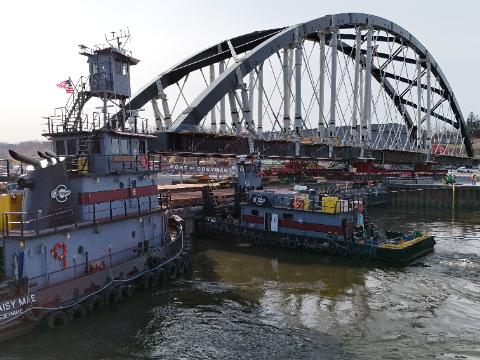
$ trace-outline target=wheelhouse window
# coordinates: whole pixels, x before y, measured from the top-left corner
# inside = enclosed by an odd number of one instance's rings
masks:
[[[120,149],[119,140],[118,138],[112,138],[111,143],[111,154],[116,155],[120,153]]]
[[[290,220],[294,219],[293,218],[293,214],[287,213],[283,213],[282,215],[283,219]]]
[[[65,145],[64,140],[57,140],[55,143],[55,152],[59,155],[66,155],[65,152]]]
[[[128,76],[128,64],[126,63],[122,63],[122,75],[126,76],[127,74]]]
[[[119,75],[122,74],[122,63],[118,61],[115,61],[115,73]]]
[[[67,142],[67,149],[68,155],[75,155],[77,152],[77,143],[76,139],[68,139]]]
[[[100,154],[101,152],[101,147],[100,140],[98,139],[94,139],[93,142],[93,153],[96,154]]]
[[[132,142],[132,155],[138,155],[139,153],[139,140],[137,139],[133,139]]]
[[[146,144],[145,140],[140,140],[139,145],[139,153],[142,154],[146,154]]]
[[[129,143],[128,139],[120,139],[120,154],[124,155],[128,155],[129,153]]]
[[[258,210],[256,210],[252,209],[251,211],[251,215],[258,215],[259,214]]]

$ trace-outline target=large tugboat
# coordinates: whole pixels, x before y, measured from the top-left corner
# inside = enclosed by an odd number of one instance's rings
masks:
[[[259,246],[277,247],[323,253],[330,255],[381,261],[389,263],[404,264],[433,250],[435,243],[434,237],[416,230],[406,233],[379,230],[373,223],[364,219],[363,209],[364,205],[361,199],[343,199],[337,196],[326,196],[319,191],[300,186],[293,190],[264,189],[261,182],[261,161],[241,159],[238,164],[237,189],[235,209],[229,214],[216,209],[215,196],[211,188],[206,187],[204,191],[205,202],[210,205],[206,208],[207,214],[201,230],[206,234],[221,239],[233,239]]]
[[[126,99],[130,96],[130,68],[138,63],[122,46],[120,39],[127,38],[128,34],[122,34],[117,43],[92,50],[82,46],[81,54],[87,57],[90,71],[89,78],[82,78],[76,87],[68,80],[61,84],[71,95],[68,105],[60,113],[48,118],[48,129],[44,135],[53,143],[52,152],[38,152],[39,159],[28,157],[10,150],[11,158],[28,165],[26,174],[18,180],[19,190],[2,196],[0,211],[2,215],[1,229],[3,234],[0,293],[0,340],[8,339],[27,330],[42,319],[52,327],[130,295],[134,284],[150,287],[159,282],[174,278],[190,265],[191,253],[183,242],[183,220],[169,211],[170,199],[167,193],[158,193],[157,182],[160,166],[158,155],[149,154],[147,126],[125,108]],[[83,111],[85,103],[93,97],[103,101],[102,111],[89,118]],[[118,106],[113,114],[107,111],[113,105]]]

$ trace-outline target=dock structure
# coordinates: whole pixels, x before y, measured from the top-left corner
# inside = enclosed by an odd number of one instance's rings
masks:
[[[185,235],[191,235],[195,232],[196,222],[203,218],[205,201],[202,190],[206,187],[215,191],[215,195],[216,200],[220,206],[228,206],[233,203],[235,192],[233,188],[234,187],[226,186],[220,183],[203,183],[199,184],[185,184],[163,185],[158,185],[158,192],[161,193],[170,192],[171,208],[174,213],[182,217],[185,223]]]
[[[480,209],[480,187],[468,185],[451,185],[419,184],[398,184],[389,186],[388,197],[388,201],[389,205],[397,207],[415,207],[436,208],[443,209],[452,208],[460,210],[476,210]]]

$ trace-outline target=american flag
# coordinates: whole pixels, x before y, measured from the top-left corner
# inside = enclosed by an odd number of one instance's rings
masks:
[[[65,92],[70,94],[74,92],[74,88],[72,83],[70,79],[67,79],[57,84],[58,87],[66,90],[67,91]]]

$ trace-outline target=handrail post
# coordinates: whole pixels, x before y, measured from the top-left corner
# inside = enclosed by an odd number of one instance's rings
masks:
[[[124,206],[124,215],[126,219],[127,216],[127,212],[126,199],[123,200]]]
[[[36,221],[36,232],[38,235],[40,230],[40,226],[41,212],[42,210],[38,210],[37,212]]]
[[[4,213],[5,221],[4,230],[4,234],[5,232],[8,238],[9,233],[8,222],[8,214],[6,213]]]
[[[95,224],[96,218],[96,210],[95,203],[93,203],[93,224]]]
[[[137,198],[137,202],[138,210],[138,214],[141,214],[140,202],[140,198],[138,196]]]
[[[111,200],[109,204],[110,216],[110,220],[114,219],[113,218],[112,204]]]

